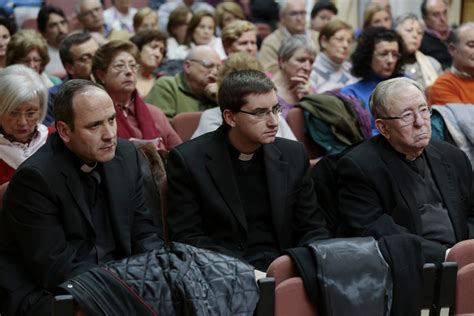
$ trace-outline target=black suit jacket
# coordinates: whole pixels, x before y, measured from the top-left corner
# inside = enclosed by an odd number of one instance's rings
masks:
[[[52,134],[45,145],[19,167],[11,180],[4,198],[4,207],[0,224],[0,287],[8,293],[10,304],[14,301],[19,303],[28,288],[33,288],[53,291],[56,286],[69,278],[89,269],[96,265],[84,261],[94,245],[95,231],[80,179],[80,171],[73,155],[64,145],[57,134]],[[158,230],[154,225],[143,198],[139,156],[133,144],[119,139],[117,146],[115,158],[103,164],[104,178],[109,208],[109,217],[115,243],[116,259],[122,258],[159,247],[160,241]]]
[[[426,262],[439,262],[444,260],[446,246],[422,238],[421,218],[416,203],[413,187],[414,183],[405,173],[401,171],[404,163],[383,136],[376,136],[366,141],[345,155],[338,161],[339,209],[354,234],[358,236],[373,236],[377,238],[387,235],[400,234],[412,234],[418,238],[423,246]],[[474,215],[472,175],[471,165],[465,154],[457,148],[445,142],[439,141],[432,141],[425,149],[425,157],[442,197],[452,224],[457,242],[474,237]]]
[[[247,247],[247,223],[240,199],[227,142],[227,130],[221,126],[217,131],[209,133],[178,146],[171,151],[168,162],[169,204],[168,223],[173,240],[242,257]],[[302,144],[277,137],[274,143],[263,145],[263,154],[274,229],[277,239],[276,243],[281,250],[300,245],[314,239],[329,237],[322,214],[319,210],[312,182],[309,173],[308,156]]]

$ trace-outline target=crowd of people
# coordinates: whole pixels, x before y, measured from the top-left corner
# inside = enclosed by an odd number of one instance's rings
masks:
[[[361,28],[355,28],[338,18],[338,9],[332,1],[313,1],[309,12],[307,0],[281,0],[269,9],[260,1],[206,1],[202,0],[150,1],[149,7],[133,8],[133,1],[114,0],[107,9],[100,0],[75,0],[75,25],[61,7],[45,3],[38,9],[36,29],[20,29],[5,9],[0,17],[0,292],[1,315],[47,315],[57,286],[93,267],[161,247],[168,232],[171,240],[233,256],[263,273],[284,250],[331,238],[400,235],[417,244],[424,262],[440,263],[454,244],[474,236],[473,131],[466,123],[474,116],[474,62],[474,22],[453,26],[447,20],[447,4],[442,0],[423,0],[419,15],[409,12],[393,17],[390,1],[371,1],[365,9]],[[141,168],[145,161],[136,147],[144,143],[154,145],[166,164],[168,206],[165,232],[159,224],[146,203]],[[289,112],[303,108],[304,126],[299,126],[322,151],[320,162],[311,165],[307,150],[288,125]],[[177,115],[187,112],[203,112],[191,140],[182,139],[170,124]],[[315,178],[331,157],[335,188],[322,191]]]

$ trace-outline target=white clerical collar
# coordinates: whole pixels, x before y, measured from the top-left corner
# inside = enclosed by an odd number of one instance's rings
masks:
[[[85,173],[89,173],[93,171],[96,167],[97,166],[97,162],[95,162],[92,166],[85,163],[80,167],[80,170]]]
[[[238,160],[243,161],[248,161],[252,160],[252,159],[254,155],[254,153],[249,154],[241,153],[240,153],[238,157]]]

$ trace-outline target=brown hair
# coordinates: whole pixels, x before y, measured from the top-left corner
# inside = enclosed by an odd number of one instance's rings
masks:
[[[11,37],[10,41],[7,46],[6,61],[6,66],[14,64],[18,64],[20,60],[28,55],[32,50],[36,49],[38,52],[42,60],[40,69],[40,73],[42,73],[49,62],[50,58],[48,52],[48,48],[46,40],[36,31],[32,29],[26,29],[20,31],[16,33]]]
[[[324,49],[323,48],[321,44],[323,36],[327,40],[328,40],[336,33],[341,30],[347,30],[352,31],[352,26],[351,26],[343,21],[338,19],[334,19],[327,24],[321,29],[318,40],[318,41],[322,51]]]
[[[193,14],[192,13],[192,12],[188,7],[184,5],[181,5],[172,11],[170,15],[168,20],[167,29],[168,33],[172,36],[174,36],[173,32],[172,31],[173,28],[178,27],[187,23],[187,18],[189,13]]]
[[[256,32],[256,28],[255,25],[248,21],[244,20],[239,20],[233,22],[229,25],[224,28],[221,33],[221,39],[224,47],[229,47],[237,40],[241,37],[243,33],[250,31]]]
[[[97,71],[101,70],[102,71],[106,72],[112,61],[119,53],[124,52],[130,53],[135,59],[137,63],[140,63],[139,51],[135,44],[132,43],[132,42],[120,40],[113,40],[100,47],[96,52],[93,60],[92,67],[92,73],[97,80]]]
[[[211,17],[215,23],[215,20],[214,16],[211,12],[207,11],[197,11],[193,16],[188,26],[184,43],[189,46],[193,40],[192,37],[195,30],[198,26],[201,21],[204,17]],[[215,29],[215,24],[214,25],[214,31]]]
[[[229,13],[233,15],[238,19],[243,20],[245,20],[245,16],[241,6],[234,2],[221,2],[223,3],[219,3],[216,7],[215,16],[216,25],[218,25],[222,30],[223,26],[223,17],[224,13]]]
[[[144,8],[139,9],[135,15],[134,14],[133,22],[133,26],[136,33],[143,22],[143,21],[145,17],[151,14],[154,14],[156,19],[157,19],[157,15],[156,15],[155,11],[154,11],[148,7],[144,7]]]
[[[374,14],[381,11],[386,11],[393,21],[392,16],[391,9],[390,5],[383,6],[383,5],[376,3],[371,3],[366,6],[366,7],[364,11],[363,30],[371,26],[371,21],[373,17]]]
[[[239,70],[250,69],[261,71],[264,71],[263,67],[257,58],[246,53],[240,52],[230,55],[224,62],[221,67],[217,76],[217,83],[219,87],[221,83],[226,76],[231,73]]]

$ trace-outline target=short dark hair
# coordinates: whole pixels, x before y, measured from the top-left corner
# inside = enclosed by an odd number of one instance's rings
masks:
[[[105,91],[103,87],[98,84],[93,82],[89,80],[77,79],[72,79],[63,84],[54,101],[53,110],[56,123],[60,121],[65,122],[70,128],[72,132],[74,129],[74,118],[73,99],[76,94],[89,89],[95,87],[101,90]]]
[[[370,27],[363,31],[363,32],[359,38],[356,49],[352,55],[351,59],[353,66],[351,71],[354,76],[366,79],[370,76],[371,70],[371,64],[374,51],[375,45],[382,41],[393,42],[397,42],[401,56],[397,61],[396,67],[391,77],[399,76],[403,74],[402,68],[404,63],[405,49],[405,45],[402,38],[396,31],[382,27]]]
[[[164,32],[157,30],[144,30],[137,32],[134,36],[130,38],[131,43],[132,42],[138,47],[139,51],[141,51],[143,46],[153,41],[154,40],[163,42],[166,48],[166,46],[168,35]]]
[[[64,65],[69,64],[73,64],[74,60],[72,55],[70,51],[71,47],[75,45],[79,45],[84,43],[88,41],[92,38],[89,32],[82,32],[80,33],[74,33],[68,36],[61,41],[59,45],[59,52],[62,64]]]
[[[2,16],[0,16],[0,25],[3,25],[9,32],[11,37],[15,32],[16,30],[15,26],[9,18]]]
[[[44,5],[40,10],[37,17],[37,26],[39,31],[43,33],[46,31],[47,24],[49,17],[49,15],[54,13],[55,14],[59,15],[65,19],[67,22],[67,17],[62,9],[56,6],[52,5]]]
[[[222,112],[226,109],[228,109],[233,112],[238,112],[241,108],[241,107],[247,103],[247,96],[254,94],[260,95],[268,93],[272,91],[276,91],[276,88],[272,80],[267,77],[263,72],[251,69],[247,69],[243,70],[239,70],[232,72],[225,77],[221,83],[218,92],[218,103]]]
[[[328,1],[323,1],[319,0],[321,1],[316,2],[311,12],[311,19],[313,19],[319,12],[323,10],[327,10],[333,12],[336,16],[338,12],[338,10],[337,8],[332,2]]]

